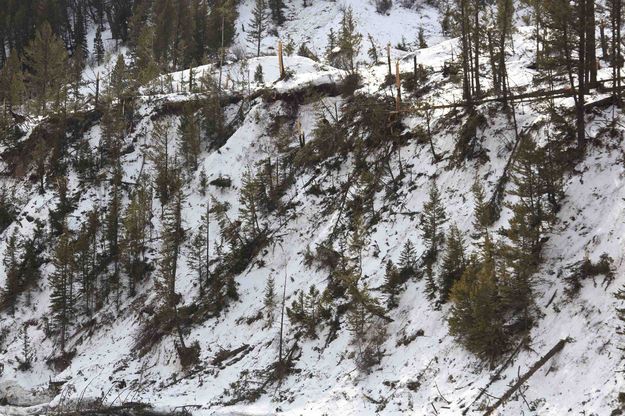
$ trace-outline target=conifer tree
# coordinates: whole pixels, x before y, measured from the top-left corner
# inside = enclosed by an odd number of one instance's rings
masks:
[[[205,290],[208,283],[209,275],[209,218],[208,207],[206,212],[201,218],[201,222],[197,230],[193,235],[188,245],[189,252],[188,261],[189,266],[193,269],[197,276],[199,292],[199,298],[204,299]]]
[[[107,260],[113,264],[113,270],[106,283],[105,292],[106,297],[113,289],[116,293],[116,304],[118,308],[121,294],[120,268],[121,260],[120,241],[121,221],[122,209],[121,180],[122,176],[121,167],[118,163],[114,168],[113,174],[111,180],[111,189],[108,206],[104,223],[104,233],[107,245]]]
[[[59,238],[55,250],[52,262],[54,266],[54,271],[49,278],[49,283],[52,290],[50,297],[50,307],[53,321],[59,334],[60,348],[61,352],[64,353],[66,344],[68,328],[70,324],[74,306],[73,291],[73,285],[75,268],[74,264],[73,245],[70,231],[65,227],[63,232]]]
[[[284,0],[268,0],[268,4],[271,12],[271,16],[274,23],[279,26],[285,22],[284,10],[285,6],[284,4]]]
[[[411,240],[407,240],[402,249],[398,265],[401,280],[404,281],[416,275],[417,268],[417,264],[416,253],[414,246]]]
[[[178,269],[178,260],[180,252],[185,236],[182,220],[182,207],[185,197],[180,183],[166,207],[163,219],[163,228],[161,240],[160,258],[158,271],[157,288],[163,301],[162,308],[163,312],[173,321],[178,333],[179,341],[182,348],[185,348],[184,339],[177,312],[177,306],[180,301],[180,295],[177,293],[176,288]],[[180,177],[176,173],[175,180],[180,181]]]
[[[207,52],[207,46],[208,36],[207,32],[211,29],[207,26],[208,13],[209,15],[207,2],[202,0],[193,0],[193,57],[196,65],[200,65],[204,62]]]
[[[36,221],[31,238],[24,238],[21,243],[21,249],[22,253],[20,265],[20,281],[22,286],[22,290],[26,292],[26,304],[30,304],[30,294],[29,289],[36,285],[39,281],[41,277],[41,273],[40,268],[44,262],[42,255],[44,249],[45,235],[43,222]]]
[[[82,225],[74,244],[75,253],[74,260],[76,266],[77,282],[79,286],[79,292],[84,308],[85,314],[90,316],[94,308],[95,302],[94,296],[97,290],[97,275],[97,247],[94,241],[96,241],[99,224],[97,209],[94,209],[87,214],[87,220]]]
[[[388,260],[385,271],[385,278],[383,288],[384,291],[387,295],[387,308],[392,309],[398,306],[397,297],[401,290],[401,281],[400,272],[392,261],[393,260]]]
[[[12,51],[2,69],[0,72],[0,99],[4,104],[5,108],[2,112],[4,113],[5,109],[12,110],[22,103],[25,88],[20,59],[16,51]]]
[[[495,252],[494,246],[487,235],[480,259],[473,257],[467,262],[467,266],[460,280],[453,285],[450,297],[452,304],[448,321],[451,334],[458,338],[469,350],[492,361],[504,351],[509,341],[509,337],[504,328],[504,317],[505,309],[502,304],[498,286],[497,258]]]
[[[147,232],[151,219],[151,200],[152,196],[150,190],[144,185],[139,185],[133,193],[122,222],[123,230],[123,234],[121,245],[123,248],[122,260],[129,280],[129,296],[134,297],[136,294],[136,285],[145,275],[147,267],[144,257],[147,243]],[[139,182],[144,182],[141,178]]]
[[[450,293],[453,286],[461,277],[464,271],[466,265],[464,244],[462,236],[458,228],[454,225],[450,228],[446,242],[446,246],[441,270],[439,279],[440,297],[440,301],[443,303],[447,302]]]
[[[487,230],[491,222],[490,210],[486,200],[484,188],[476,177],[472,187],[472,191],[474,199],[474,216],[473,225],[477,233],[477,237],[483,237]]]
[[[21,331],[22,348],[21,355],[18,359],[19,364],[18,368],[22,371],[26,371],[32,368],[33,353],[29,336],[28,335],[28,323],[24,323],[22,326]]]
[[[274,313],[277,306],[277,300],[275,290],[275,282],[272,276],[269,276],[264,290],[263,306],[265,311],[265,315],[268,325],[271,326],[274,320]]]
[[[105,54],[105,50],[103,41],[102,36],[102,32],[100,27],[98,27],[95,34],[94,41],[94,49],[93,54],[95,61],[97,65],[101,65],[104,61]]]
[[[133,78],[138,85],[144,85],[153,80],[159,73],[159,69],[154,56],[153,46],[154,32],[153,28],[148,25],[144,25],[140,31],[136,47],[134,50],[133,73]]]
[[[343,12],[343,14],[338,39],[338,46],[340,49],[340,57],[341,68],[349,71],[354,72],[356,68],[356,62],[355,62],[360,50],[362,39],[362,35],[356,31],[356,24],[351,6]]]
[[[19,268],[19,245],[17,229],[15,228],[8,238],[5,249],[3,258],[3,262],[5,277],[5,285],[1,295],[1,304],[2,308],[9,307],[11,314],[15,314],[15,306],[17,302],[17,297],[22,290],[23,286],[22,277]]]
[[[248,25],[249,29],[248,36],[249,41],[256,45],[257,57],[260,55],[261,42],[268,28],[268,24],[269,14],[267,10],[267,6],[265,0],[255,0],[254,7],[252,11],[252,18]]]
[[[443,234],[441,227],[447,220],[447,216],[441,200],[439,191],[434,182],[429,191],[428,201],[424,204],[421,222],[421,228],[426,247],[425,262],[432,264],[435,262],[443,239]]]
[[[154,6],[154,22],[155,20],[153,46],[154,56],[156,60],[163,68],[167,68],[169,63],[173,61],[173,55],[176,51],[173,50],[173,46],[176,26],[174,22],[177,16],[173,0],[156,0]]]
[[[37,108],[40,114],[46,111],[48,101],[54,99],[57,107],[61,105],[63,87],[66,77],[66,71],[67,53],[64,45],[54,34],[49,24],[46,22],[41,26],[36,35],[25,51],[25,66],[30,69],[27,75],[28,84],[32,94],[35,98]]]
[[[76,15],[74,28],[73,33],[73,44],[72,57],[76,58],[79,67],[84,68],[85,61],[88,55],[88,49],[85,25],[85,20],[83,12],[83,8],[79,6]]]
[[[148,155],[149,159],[153,163],[156,173],[154,180],[156,193],[164,207],[168,202],[173,190],[173,186],[176,182],[173,173],[175,163],[172,155],[173,151],[172,147],[173,143],[170,133],[171,123],[168,121],[160,121],[155,123],[152,132],[152,137],[153,143]]]
[[[263,66],[259,63],[254,71],[254,82],[256,82],[260,84],[264,84],[265,82],[265,77],[263,74]]]
[[[198,166],[198,157],[201,151],[201,144],[199,120],[198,119],[192,108],[187,106],[184,111],[180,119],[180,124],[178,128],[178,147],[182,156],[184,166],[191,172],[195,171]]]
[[[262,209],[264,196],[262,192],[262,185],[258,178],[253,175],[248,168],[243,174],[239,200],[240,207],[239,210],[239,219],[241,222],[243,234],[249,239],[253,240],[260,236],[262,229],[260,219]]]

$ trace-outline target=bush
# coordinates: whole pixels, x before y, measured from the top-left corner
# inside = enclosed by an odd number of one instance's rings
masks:
[[[564,293],[570,298],[576,297],[581,289],[584,280],[602,275],[604,276],[604,283],[609,284],[614,278],[614,273],[613,258],[606,253],[603,253],[597,262],[593,263],[589,258],[586,258],[582,261],[573,265],[572,268],[573,270],[571,274],[564,279],[567,286]]]
[[[189,347],[178,345],[176,346],[182,368],[185,369],[189,368],[199,363],[200,353],[201,349],[198,341],[194,341]]]

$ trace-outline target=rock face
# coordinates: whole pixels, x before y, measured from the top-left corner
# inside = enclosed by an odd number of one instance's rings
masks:
[[[27,390],[14,381],[8,381],[0,383],[0,403],[6,406],[21,407],[28,407],[40,405],[50,402],[54,396],[48,392]],[[0,414],[2,414],[4,410],[0,409]]]

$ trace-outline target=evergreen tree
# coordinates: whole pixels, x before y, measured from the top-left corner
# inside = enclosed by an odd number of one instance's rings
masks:
[[[60,338],[60,349],[63,354],[65,351],[67,333],[74,307],[73,290],[74,272],[75,272],[72,237],[66,226],[64,230],[59,238],[55,250],[52,262],[54,266],[54,271],[49,278],[49,283],[52,290],[50,297],[50,306],[52,317]]]
[[[474,218],[473,225],[477,233],[477,237],[483,237],[486,232],[491,222],[491,214],[485,195],[484,189],[477,177],[476,177],[471,189],[474,197]]]
[[[163,207],[167,204],[172,193],[174,191],[173,186],[176,182],[173,173],[175,163],[172,154],[172,140],[170,136],[171,123],[168,121],[160,121],[155,123],[152,132],[152,138],[153,144],[147,155],[154,166],[156,175],[154,187]]]
[[[208,14],[209,14],[208,9],[207,2],[202,0],[193,0],[193,21],[194,19],[193,28],[193,46],[194,44],[193,56],[195,64],[199,65],[203,64],[207,53],[207,44],[208,36],[207,32],[211,29],[207,26]]]
[[[19,363],[18,369],[22,371],[26,371],[31,369],[32,365],[33,353],[29,336],[28,335],[28,323],[24,323],[21,330],[22,346],[21,357],[17,359]]]
[[[20,59],[16,51],[12,51],[0,72],[0,100],[3,102],[6,109],[11,110],[20,105],[22,101],[25,89]],[[2,112],[4,113],[4,108]]]
[[[267,30],[269,16],[265,0],[256,0],[252,12],[252,18],[248,26],[250,28],[248,34],[248,40],[256,45],[257,53],[257,58],[260,54],[261,42]]]
[[[174,324],[178,334],[180,345],[185,348],[184,340],[177,311],[177,306],[180,301],[180,295],[177,293],[176,288],[178,269],[178,260],[180,252],[185,236],[182,220],[182,207],[185,197],[180,183],[166,207],[163,219],[163,229],[161,239],[160,259],[158,269],[157,288],[163,301],[162,307],[162,311]],[[178,182],[181,178],[176,173],[175,177]]]
[[[351,72],[354,72],[356,68],[355,62],[360,50],[362,39],[362,35],[356,31],[356,24],[351,6],[343,12],[343,14],[338,39],[338,46],[340,49],[340,67]]]
[[[258,64],[255,70],[254,75],[254,81],[260,84],[264,83],[264,79],[263,68],[261,64]]]
[[[271,16],[274,23],[279,26],[285,22],[284,10],[285,6],[284,4],[284,0],[268,0],[268,4],[271,12]]]
[[[94,39],[94,48],[93,55],[95,59],[96,65],[100,65],[104,62],[105,52],[104,44],[102,39],[102,35],[101,28],[97,27]]]
[[[155,20],[153,47],[154,56],[156,60],[163,68],[167,68],[169,63],[173,61],[173,56],[176,52],[173,48],[176,27],[175,23],[176,15],[175,5],[173,0],[156,0],[154,4],[154,22]]]
[[[416,253],[414,246],[411,240],[407,240],[402,249],[398,265],[401,280],[404,281],[416,275],[417,268],[417,264]]]
[[[129,280],[129,296],[134,297],[136,294],[136,284],[142,280],[146,273],[148,267],[144,258],[147,247],[147,233],[151,218],[151,208],[152,196],[150,190],[144,185],[139,185],[135,191],[134,191],[122,222],[123,230],[123,234],[121,245],[123,248],[122,260]]]
[[[1,302],[2,308],[9,307],[11,314],[15,314],[15,305],[17,302],[17,297],[23,288],[22,277],[19,268],[19,245],[17,228],[15,228],[8,238],[7,241],[4,253],[3,262],[5,277],[5,286],[1,294]]]
[[[401,290],[401,281],[400,272],[392,261],[388,260],[385,271],[385,278],[383,288],[384,291],[387,295],[387,308],[390,309],[396,308],[398,306],[397,297]]]
[[[209,217],[208,212],[202,216],[201,221],[202,221],[197,230],[193,235],[188,245],[189,252],[188,261],[189,266],[193,269],[197,276],[199,292],[199,298],[204,299],[205,289],[208,282],[209,274],[209,237],[208,233],[209,227]]]
[[[144,25],[140,30],[136,48],[134,49],[133,74],[133,78],[138,85],[145,85],[159,75],[159,69],[155,59],[153,47],[154,31],[152,27],[148,25]]]
[[[73,33],[73,44],[72,57],[75,58],[78,67],[84,68],[85,61],[88,54],[88,50],[87,39],[86,35],[84,13],[83,15],[82,7],[79,6],[76,15]]]
[[[266,319],[269,326],[273,325],[274,317],[274,313],[277,306],[277,302],[275,290],[275,281],[271,275],[267,280],[264,292],[263,305],[265,312]]]
[[[454,225],[450,228],[446,242],[446,247],[443,259],[442,267],[439,279],[440,297],[440,301],[443,303],[447,302],[451,290],[456,281],[460,279],[464,272],[466,265],[464,244],[462,236],[458,228]]]
[[[54,99],[57,107],[63,102],[63,85],[66,79],[66,69],[67,55],[66,50],[63,44],[52,31],[50,26],[47,22],[42,25],[34,38],[25,51],[25,65],[29,70],[27,77],[29,88],[36,102],[38,111],[41,113],[45,112],[47,108],[46,104],[49,100]]]
[[[423,27],[419,27],[418,35],[418,39],[419,49],[424,49],[428,47],[427,43],[425,39],[425,36]]]
[[[116,294],[116,306],[119,307],[121,293],[120,268],[121,261],[120,238],[122,207],[121,180],[122,176],[121,167],[119,163],[114,169],[110,182],[111,188],[108,206],[106,213],[104,224],[104,234],[107,246],[107,260],[113,264],[113,269],[106,283],[104,293],[106,297],[113,289]]]
[[[443,240],[443,234],[441,227],[447,220],[447,216],[441,200],[439,191],[434,182],[429,191],[428,201],[424,204],[421,222],[421,226],[423,237],[426,247],[425,262],[432,264],[436,261],[441,244]]]
[[[262,185],[258,177],[254,176],[248,168],[243,174],[239,200],[239,219],[241,223],[243,235],[251,241],[259,237],[264,228],[261,227],[260,218],[264,197]]]
[[[195,171],[198,166],[198,157],[201,151],[201,142],[199,121],[191,106],[186,106],[180,120],[180,124],[178,128],[178,147],[182,156],[184,166],[191,172]]]
[[[96,207],[86,215],[86,220],[82,225],[79,233],[74,243],[75,254],[74,259],[77,275],[77,280],[85,314],[90,316],[94,309],[95,303],[95,295],[97,291],[97,267],[98,255],[96,242],[99,225],[99,215]]]
[[[468,263],[467,267],[460,280],[454,284],[451,293],[452,306],[448,320],[451,334],[455,336],[471,351],[492,361],[505,351],[509,338],[504,328],[504,309],[502,305],[497,284],[497,266],[492,243],[487,239],[481,259],[472,258]]]

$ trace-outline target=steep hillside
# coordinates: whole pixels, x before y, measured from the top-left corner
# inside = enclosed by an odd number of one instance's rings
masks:
[[[609,94],[594,91],[587,96],[586,141],[580,149],[571,131],[574,103],[571,95],[539,100],[485,100],[472,106],[462,105],[460,80],[448,72],[459,41],[440,35],[438,12],[430,6],[407,8],[396,6],[381,16],[369,2],[353,0],[340,3],[315,0],[309,8],[290,3],[282,36],[323,55],[328,28],[338,26],[341,8],[352,6],[362,34],[371,33],[379,44],[414,41],[423,26],[430,47],[416,51],[422,77],[410,87],[414,54],[393,49],[404,77],[401,111],[396,111],[394,83],[387,80],[387,64],[360,65],[360,80],[347,71],[297,55],[285,56],[287,79],[279,80],[278,59],[270,51],[278,38],[268,36],[262,43],[267,56],[229,63],[220,70],[211,64],[162,76],[142,87],[119,147],[119,171],[103,162],[91,177],[78,169],[83,145],[96,155],[109,141],[104,113],[90,105],[65,120],[58,115],[21,119],[18,150],[2,147],[4,199],[16,208],[16,218],[2,233],[0,248],[5,257],[14,232],[24,240],[42,237],[41,279],[18,297],[15,309],[0,312],[0,392],[7,400],[0,413],[21,415],[141,402],[169,411],[186,407],[195,415],[318,415],[483,414],[527,371],[537,369],[495,412],[504,415],[621,414],[624,388],[622,353],[614,292],[625,283],[625,163],[621,109],[607,101]],[[483,256],[486,240],[476,224],[474,182],[479,182],[495,215],[485,231],[494,244],[508,245],[519,201],[517,178],[524,141],[549,155],[541,163],[558,165],[557,174],[545,180],[558,189],[552,217],[540,235],[540,262],[532,276],[531,324],[524,330],[505,327],[512,334],[499,356],[489,357],[471,351],[450,332],[448,321],[455,303],[429,299],[432,281],[427,272],[428,243],[423,237],[424,213],[435,184],[448,219],[440,229],[446,235],[455,224],[463,237],[467,260],[473,252]],[[65,234],[77,236],[96,206],[104,224],[117,191],[124,213],[142,185],[150,187],[148,236],[142,260],[147,270],[132,294],[127,271],[123,269],[117,289],[95,293],[93,313],[74,312],[69,323],[63,355],[50,311],[53,275],[58,272],[57,249]],[[185,116],[205,113],[217,102],[225,121],[213,134],[203,134],[197,166],[182,173],[181,222],[185,241],[177,256],[175,318],[163,318],[159,311],[167,301],[160,276],[171,204],[160,205],[154,152],[165,136],[172,140],[166,145],[177,164]],[[507,61],[512,93],[567,88],[564,78],[551,85],[532,69],[533,45],[530,27],[518,27]],[[407,241],[414,245],[414,269],[389,293],[387,263],[400,264]],[[198,229],[209,238],[210,275],[198,279],[192,243]],[[60,140],[47,160],[41,192],[37,142]],[[66,233],[55,229],[51,221],[67,200]],[[437,285],[444,261],[443,248],[429,267]],[[66,187],[49,181],[57,164],[65,167]],[[239,7],[239,25],[248,21],[253,1],[247,0]],[[185,366],[180,340],[200,354]],[[105,256],[107,228],[97,233],[97,252]],[[106,283],[117,265],[109,260],[97,278]],[[266,307],[268,281],[274,282],[274,309]],[[211,89],[220,76],[229,81],[219,96]],[[539,367],[534,366],[556,345],[561,347]],[[212,287],[218,284],[222,304],[217,308]],[[303,318],[296,311],[298,299],[305,299]],[[600,80],[611,77],[611,68],[599,70]],[[236,41],[253,50],[240,32]],[[486,91],[493,75],[485,68]],[[253,79],[260,65],[264,81]],[[0,287],[7,282],[6,261]],[[198,82],[189,92],[190,76]],[[609,256],[610,268],[599,267]],[[23,368],[25,355],[32,367]]]

